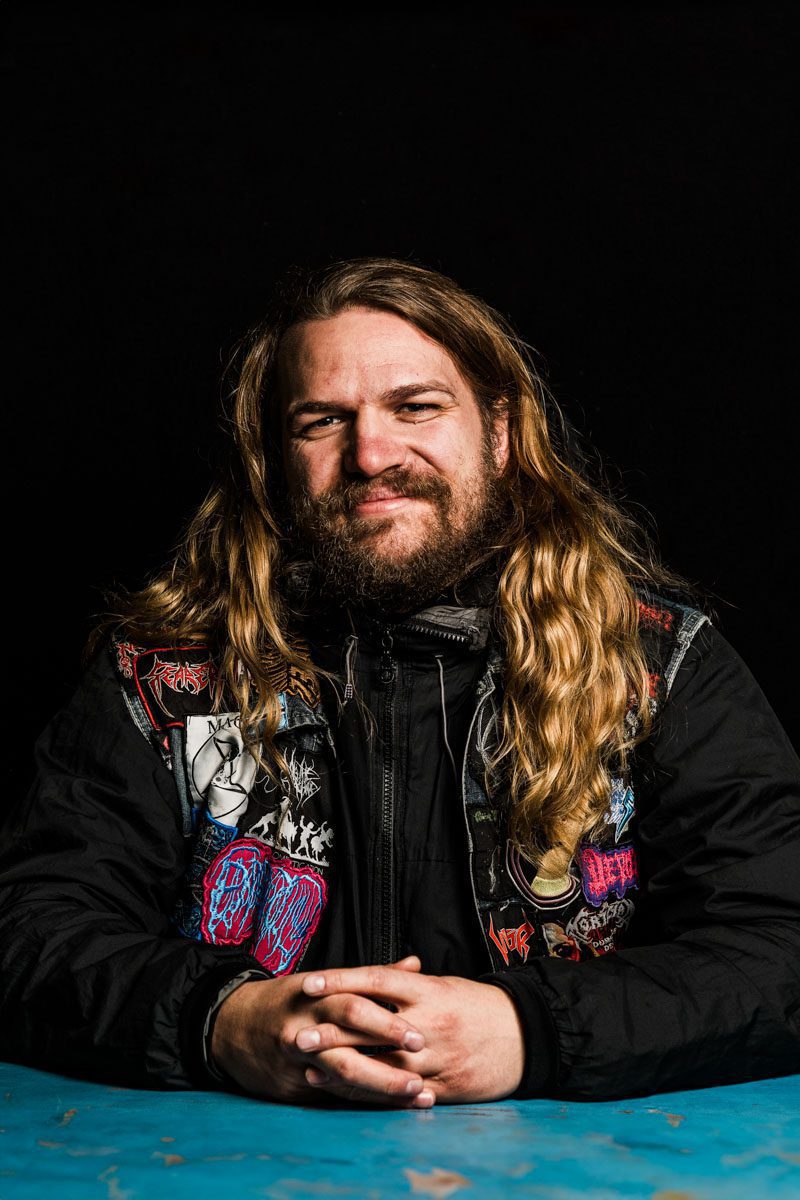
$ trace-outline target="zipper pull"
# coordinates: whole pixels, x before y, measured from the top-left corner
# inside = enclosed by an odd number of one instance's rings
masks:
[[[357,647],[358,639],[356,635],[350,634],[347,641],[346,662],[346,683],[344,691],[344,702],[346,703],[352,698],[354,693],[353,676],[353,658]]]
[[[388,628],[383,631],[381,642],[381,657],[380,662],[379,677],[382,683],[390,683],[394,681],[396,670],[396,663],[392,656],[393,642],[393,637],[391,632]]]

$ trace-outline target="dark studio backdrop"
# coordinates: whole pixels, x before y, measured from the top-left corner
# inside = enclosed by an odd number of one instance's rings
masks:
[[[222,367],[237,337],[260,316],[277,273],[289,265],[363,254],[408,256],[443,270],[499,307],[544,357],[551,387],[570,418],[593,441],[634,510],[651,512],[666,561],[713,593],[718,623],[754,672],[796,740],[796,444],[791,433],[797,386],[792,247],[798,196],[792,188],[796,43],[789,6],[491,6],[481,15],[446,9],[367,15],[329,9],[274,17],[265,6],[116,4],[99,7],[5,3],[0,9],[8,175],[11,320],[6,324],[7,472],[15,480],[8,503],[10,650],[5,690],[25,718],[23,743],[12,752],[12,796],[25,782],[31,737],[67,697],[79,674],[81,647],[108,583],[136,584],[163,561],[210,480],[219,437],[217,410]]]

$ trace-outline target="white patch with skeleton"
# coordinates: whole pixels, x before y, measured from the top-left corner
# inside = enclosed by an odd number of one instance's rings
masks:
[[[330,865],[324,851],[333,844],[333,829],[324,821],[320,827],[302,815],[303,804],[320,790],[319,776],[311,759],[292,748],[287,758],[288,774],[281,772],[281,798],[277,806],[264,813],[248,831],[248,836],[254,837],[281,851],[291,858],[325,867]],[[264,794],[277,791],[265,781]],[[296,803],[292,806],[293,796]]]

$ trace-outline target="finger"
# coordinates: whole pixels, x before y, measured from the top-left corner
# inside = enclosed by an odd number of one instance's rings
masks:
[[[406,1103],[416,1098],[427,1087],[419,1073],[404,1070],[361,1054],[351,1048],[343,1048],[320,1053],[315,1059],[314,1064],[306,1069],[305,1076],[309,1084],[351,1099],[359,1098],[375,1103]]]
[[[351,1032],[361,1033],[380,1040],[381,1043],[411,1050],[420,1050],[424,1045],[424,1038],[418,1029],[401,1015],[364,996],[347,993],[330,995],[313,1006],[313,1011],[316,1018],[314,1025],[331,1024]]]
[[[398,1038],[365,1033],[360,1030],[344,1028],[335,1023],[323,1023],[301,1029],[295,1037],[295,1048],[303,1054],[314,1053],[340,1047],[378,1047],[389,1050],[396,1048],[415,1053],[424,1048],[424,1037],[417,1031],[408,1027]]]
[[[417,973],[421,972],[422,966],[420,958],[415,955],[410,955],[390,965],[396,969]]]
[[[341,1100],[351,1103],[383,1105],[400,1109],[424,1109],[432,1107],[435,1102],[435,1094],[430,1088],[424,1087],[417,1095],[393,1097],[383,1096],[373,1091],[338,1082],[317,1069],[309,1067],[306,1071],[306,1081],[316,1090],[325,1092]]]
[[[307,975],[303,981],[302,988],[306,995],[319,996],[347,992],[388,1000],[410,1003],[419,995],[419,982],[421,977],[415,972],[397,969],[390,966],[370,966],[329,970]]]

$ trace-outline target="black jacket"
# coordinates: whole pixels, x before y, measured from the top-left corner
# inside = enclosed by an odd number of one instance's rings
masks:
[[[623,940],[608,953],[562,958],[563,941],[543,953],[511,954],[506,942],[501,972],[485,973],[480,938],[461,900],[470,883],[456,863],[464,847],[457,825],[426,816],[429,854],[394,852],[395,947],[422,950],[426,969],[481,975],[507,988],[519,1005],[527,1035],[527,1070],[521,1093],[600,1098],[800,1071],[800,799],[797,760],[763,696],[739,658],[708,626],[697,634],[681,663],[652,739],[643,747],[637,801],[638,905]],[[0,865],[0,1052],[9,1059],[138,1085],[181,1087],[209,1082],[200,1047],[208,1009],[224,984],[248,969],[264,973],[264,962],[238,945],[213,944],[177,933],[174,914],[189,922],[186,871],[192,872],[192,838],[186,836],[186,801],[169,766],[170,730],[161,756],[142,736],[107,651],[96,657],[70,705],[56,717],[37,743],[38,780]],[[365,864],[364,882],[337,888],[302,967],[373,956],[369,921],[353,921],[353,906],[375,886],[376,850],[355,831],[339,852]],[[432,895],[438,879],[440,928],[448,931],[447,908],[455,906],[452,941],[424,925],[428,904],[413,909],[420,888]],[[454,657],[442,664],[446,683],[464,670]],[[466,736],[456,714],[450,729],[456,744]],[[446,768],[439,738],[432,773]],[[419,813],[400,839],[408,850]]]

